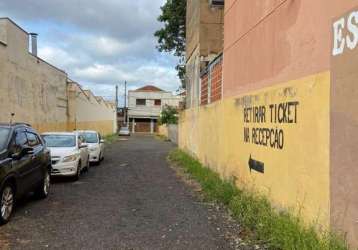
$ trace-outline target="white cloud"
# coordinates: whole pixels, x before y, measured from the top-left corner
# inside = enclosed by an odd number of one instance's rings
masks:
[[[52,47],[48,46],[39,49],[39,57],[40,57],[45,60],[52,64],[53,64],[60,68],[68,68],[75,65],[78,65],[80,62],[79,58],[74,57],[72,56],[67,52],[59,48]]]
[[[169,69],[165,67],[152,63],[153,64],[141,66],[130,71],[126,70],[127,65],[103,65],[97,64],[87,67],[88,68],[76,69],[74,72],[74,77],[79,79],[83,79],[84,82],[108,84],[117,84],[125,81],[129,82],[129,86],[132,88],[136,88],[142,85],[149,84],[154,84],[159,87],[169,91],[175,91],[179,85],[179,81],[177,77],[175,69]]]

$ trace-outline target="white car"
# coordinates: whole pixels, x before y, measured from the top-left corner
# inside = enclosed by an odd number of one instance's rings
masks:
[[[90,162],[93,163],[100,164],[100,163],[104,158],[105,142],[101,137],[99,133],[95,131],[91,131],[87,130],[88,131],[77,131],[78,134],[84,137],[85,142],[88,147],[89,152],[90,156]]]
[[[53,132],[41,134],[44,140],[48,149],[50,150],[52,166],[51,176],[72,176],[76,180],[78,180],[83,170],[88,171],[89,167],[89,155],[88,146],[84,142],[84,138],[76,132]]]
[[[121,127],[119,131],[119,136],[130,136],[130,134],[129,127]]]

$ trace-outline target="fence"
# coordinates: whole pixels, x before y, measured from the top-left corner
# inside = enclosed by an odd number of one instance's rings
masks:
[[[223,57],[221,53],[218,57],[217,57],[211,62],[209,64],[201,73],[200,96],[200,104],[202,105],[206,105],[213,102],[220,100],[221,100],[222,96],[222,65]]]

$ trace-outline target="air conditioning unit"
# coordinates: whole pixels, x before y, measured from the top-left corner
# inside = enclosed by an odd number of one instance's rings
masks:
[[[223,7],[224,5],[224,0],[209,0],[209,5],[212,7]]]

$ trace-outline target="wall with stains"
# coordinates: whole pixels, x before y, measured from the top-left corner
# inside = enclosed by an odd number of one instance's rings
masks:
[[[358,246],[358,198],[356,190],[358,190],[358,170],[357,166],[358,158],[358,137],[357,133],[358,121],[358,90],[357,86],[358,80],[358,71],[357,67],[358,59],[358,21],[358,2],[356,7],[348,11],[343,13],[332,20],[332,35],[331,39],[332,43],[331,72],[331,101],[330,105],[331,109],[331,131],[330,135],[331,145],[330,163],[331,167],[330,171],[331,179],[331,222],[335,229],[342,231],[343,233],[348,232],[347,237],[350,242],[354,242]]]
[[[28,122],[41,131],[56,130],[66,130],[67,124],[67,101],[66,86],[67,74],[38,58],[28,52],[28,34],[9,19],[0,19],[0,28],[4,34],[0,45],[0,121],[5,122],[10,121],[10,113],[15,113],[14,121],[19,122]]]
[[[309,222],[318,221],[320,225],[325,226],[329,225],[329,96],[329,86],[330,78],[329,71],[299,79],[278,84],[274,86],[223,100],[209,105],[185,111],[181,115],[179,125],[179,146],[191,153],[203,163],[219,173],[226,179],[236,179],[236,184],[243,188],[252,188],[268,196],[278,208],[290,208],[299,213]],[[259,166],[249,165],[250,158],[264,164],[261,170]]]
[[[68,101],[69,105],[68,124],[68,130],[94,130],[99,132],[103,135],[106,135],[116,133],[117,129],[116,118],[116,112],[115,105],[107,102],[101,97],[95,96],[91,91],[87,90],[83,90],[78,83],[72,82],[68,82]]]
[[[311,1],[307,0],[252,0],[248,1],[228,0],[225,2],[224,21],[223,80],[223,100],[199,107],[193,107],[182,112],[180,119],[179,145],[225,178],[237,178],[237,185],[248,187],[266,194],[277,207],[299,211],[301,216],[308,222],[312,222],[323,227],[330,226],[333,230],[342,232],[353,247],[358,246],[358,200],[356,195],[358,172],[356,167],[358,138],[355,131],[358,125],[356,108],[358,97],[357,85],[358,39],[358,0]],[[336,21],[343,22],[337,25],[338,31],[334,34]]]
[[[39,58],[29,53],[29,48],[28,33],[8,18],[0,18],[0,122],[10,122],[11,117],[11,113],[16,113],[13,122],[24,122],[29,123],[40,132],[57,131],[72,131],[75,129],[86,129],[98,131],[105,135],[115,133],[117,129],[115,105],[107,102],[103,98],[95,96],[89,91],[87,92],[81,89],[78,84],[71,85],[65,72],[51,65]]]

